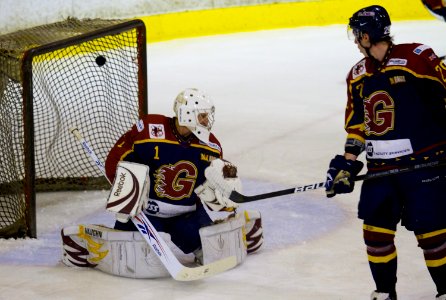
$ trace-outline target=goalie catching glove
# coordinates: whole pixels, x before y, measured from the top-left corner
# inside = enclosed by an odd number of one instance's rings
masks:
[[[216,159],[211,162],[210,166],[206,168],[205,173],[206,181],[195,189],[195,192],[204,204],[212,211],[232,211],[239,206],[238,204],[230,200],[229,197],[232,191],[241,192],[241,182],[237,175],[237,168],[229,162],[221,159]]]
[[[352,192],[354,188],[355,180],[356,175],[360,172],[364,165],[361,161],[355,160],[350,160],[341,155],[336,155],[334,159],[331,160],[327,174],[327,178],[325,184],[326,194],[329,198],[333,197],[337,194],[348,193]]]

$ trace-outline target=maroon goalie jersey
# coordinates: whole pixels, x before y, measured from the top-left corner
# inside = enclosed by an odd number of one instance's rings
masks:
[[[446,67],[429,46],[415,43],[394,45],[390,47],[383,61],[379,62],[371,58],[364,58],[353,67],[347,77],[348,97],[345,118],[345,128],[348,134],[345,151],[357,155],[364,150],[367,154],[368,166],[370,171],[401,165],[413,164],[446,158]]]
[[[195,210],[197,205],[201,204],[193,189],[205,182],[204,170],[213,158],[222,158],[222,150],[219,142],[212,133],[208,144],[203,143],[191,133],[186,139],[178,133],[175,124],[176,119],[158,115],[151,114],[144,117],[119,139],[109,153],[105,165],[107,177],[112,181],[115,176],[116,166],[121,160],[148,165],[150,169],[150,196],[148,208],[144,213],[164,218],[177,216]]]

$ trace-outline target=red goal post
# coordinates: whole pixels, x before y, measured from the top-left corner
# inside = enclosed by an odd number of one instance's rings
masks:
[[[80,190],[108,188],[108,182],[84,154],[82,148],[72,139],[67,128],[77,125],[95,148],[100,159],[105,160],[109,150],[122,133],[126,131],[143,115],[147,113],[146,34],[145,24],[140,20],[115,20],[89,19],[81,20],[70,18],[64,21],[40,26],[0,36],[0,238],[17,237],[37,237],[36,214],[36,193],[41,191]]]

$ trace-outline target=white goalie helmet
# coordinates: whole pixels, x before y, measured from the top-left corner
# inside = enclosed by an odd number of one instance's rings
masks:
[[[174,111],[178,119],[179,125],[186,127],[193,132],[193,134],[203,142],[208,143],[210,133],[214,120],[215,108],[212,99],[205,93],[194,88],[189,88],[181,92],[176,98],[174,102]]]

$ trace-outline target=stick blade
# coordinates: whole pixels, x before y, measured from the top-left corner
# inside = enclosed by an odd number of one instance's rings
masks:
[[[213,276],[220,273],[233,268],[237,265],[237,260],[235,256],[231,256],[211,263],[203,266],[195,267],[184,267],[180,269],[178,273],[173,276],[174,279],[180,281],[191,281],[198,280]]]

